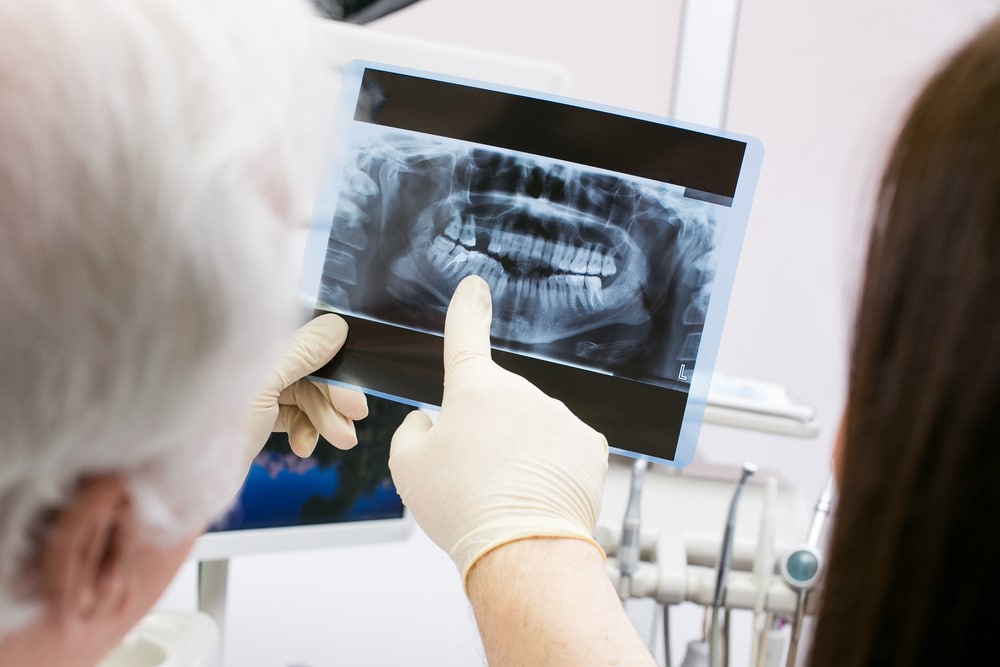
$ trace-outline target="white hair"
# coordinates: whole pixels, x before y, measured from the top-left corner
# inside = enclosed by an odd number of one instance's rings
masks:
[[[175,540],[198,529],[232,499],[246,471],[247,448],[242,431],[248,405],[295,321],[294,222],[305,222],[325,158],[335,74],[324,62],[313,8],[302,0],[0,0],[0,636],[28,621],[39,608],[27,563],[38,543],[39,522],[47,511],[60,507],[83,477],[113,471],[126,479],[149,539]]]

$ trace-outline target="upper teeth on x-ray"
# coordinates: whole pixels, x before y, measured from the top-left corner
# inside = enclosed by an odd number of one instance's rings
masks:
[[[696,356],[714,273],[718,227],[711,204],[683,197],[682,188],[565,162],[372,125],[363,125],[356,149],[347,161],[331,229],[319,300],[332,308],[425,330],[440,331],[443,314],[459,280],[477,273],[490,285],[494,303],[493,342],[504,347],[640,379],[646,377],[687,388],[684,366],[690,371]]]

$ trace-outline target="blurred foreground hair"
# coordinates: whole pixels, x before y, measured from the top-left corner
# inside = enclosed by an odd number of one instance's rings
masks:
[[[35,611],[30,559],[44,512],[59,506],[82,477],[114,471],[126,478],[150,539],[169,540],[194,532],[231,499],[246,472],[246,446],[241,430],[248,404],[274,359],[279,342],[294,330],[292,224],[305,222],[325,157],[327,118],[336,83],[318,48],[312,10],[304,0],[0,0],[0,635],[26,622]]]
[[[854,337],[840,474],[840,493],[810,663],[814,667],[980,664],[981,656],[995,654],[996,596],[1000,588],[1000,540],[993,534],[1000,523],[1000,17],[953,56],[919,94],[896,142],[881,183]]]

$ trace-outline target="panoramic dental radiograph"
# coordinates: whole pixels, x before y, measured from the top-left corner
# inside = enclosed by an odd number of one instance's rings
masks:
[[[302,296],[314,311],[338,311],[351,329],[342,351],[314,377],[434,412],[443,402],[442,334],[447,306],[458,283],[467,275],[479,275],[489,284],[493,298],[492,355],[497,364],[528,379],[606,436],[613,451],[683,468],[693,460],[722,325],[763,152],[755,138],[579,100],[356,60],[343,68],[336,155],[317,201],[309,231],[302,277]]]
[[[494,303],[493,342],[496,347],[686,391],[697,354],[714,277],[719,233],[718,206],[684,196],[685,188],[556,159],[377,125],[362,125],[356,129],[343,169],[317,299],[326,307],[427,332],[440,333],[449,299],[461,278],[476,273],[490,285]]]

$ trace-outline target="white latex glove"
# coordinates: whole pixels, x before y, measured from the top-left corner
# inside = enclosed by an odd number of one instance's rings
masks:
[[[259,451],[272,432],[287,432],[292,451],[300,457],[309,456],[314,450],[320,435],[340,449],[349,449],[358,443],[353,421],[364,419],[368,413],[367,402],[363,393],[303,379],[330,361],[341,348],[346,339],[348,330],[347,323],[336,314],[324,314],[308,322],[297,330],[284,354],[275,366],[273,379],[260,393],[253,403],[249,427],[251,458]]]
[[[455,561],[465,585],[469,571],[482,555],[509,542],[534,537],[568,537],[587,541],[603,552],[593,537],[609,461],[606,438],[576,418],[564,404],[544,394],[527,380],[496,365],[491,358],[489,333],[493,314],[488,284],[475,275],[461,281],[453,296],[447,313],[444,337],[444,390],[441,410],[435,423],[419,410],[409,414],[393,436],[389,462],[392,478],[402,499],[426,534]]]

